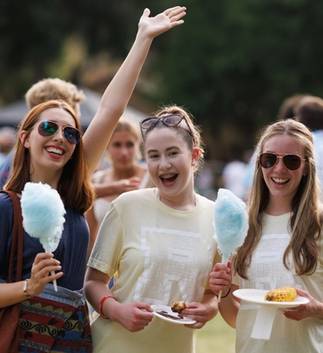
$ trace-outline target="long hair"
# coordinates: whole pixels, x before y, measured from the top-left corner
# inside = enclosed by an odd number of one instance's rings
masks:
[[[90,182],[90,178],[84,156],[82,138],[76,146],[71,158],[64,167],[58,185],[57,189],[66,207],[71,208],[83,213],[91,206],[93,198],[93,193]],[[16,151],[13,163],[13,169],[10,177],[4,189],[13,191],[17,193],[21,193],[26,183],[30,181],[30,165],[31,161],[30,150],[24,147],[22,141],[18,138],[16,144]],[[80,122],[74,111],[66,102],[57,100],[51,100],[37,105],[29,111],[21,123],[18,132],[18,137],[24,130],[29,135],[37,122],[39,121],[40,114],[45,110],[55,108],[63,109],[71,115],[75,122],[76,128],[81,129]]]
[[[267,127],[260,139],[256,149],[258,156],[262,153],[265,143],[271,138],[278,135],[287,135],[296,139],[304,148],[305,167],[306,173],[302,178],[291,203],[292,215],[290,219],[291,239],[285,251],[283,259],[284,265],[289,270],[289,256],[291,253],[294,264],[296,273],[300,275],[313,273],[316,269],[318,258],[318,246],[317,241],[320,235],[322,225],[321,215],[319,205],[319,188],[316,173],[316,169],[313,154],[313,141],[311,132],[303,124],[291,119],[287,119],[275,123]],[[249,202],[249,229],[244,243],[238,250],[235,260],[235,269],[242,278],[247,278],[247,269],[251,262],[252,255],[260,239],[262,231],[262,221],[263,213],[267,208],[269,200],[269,191],[265,183],[259,163],[257,159],[252,187]]]

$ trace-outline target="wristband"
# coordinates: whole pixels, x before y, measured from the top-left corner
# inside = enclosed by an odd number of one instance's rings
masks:
[[[28,292],[28,279],[27,279],[25,280],[24,281],[23,290],[24,296],[25,294],[27,298],[30,298],[31,296]]]
[[[99,306],[99,313],[102,318],[107,319],[109,318],[107,317],[103,314],[103,306],[106,300],[111,299],[109,298],[115,299],[114,296],[110,295],[106,295],[104,296],[100,299]]]
[[[231,291],[231,286],[228,291],[225,295],[221,296],[221,299],[225,298],[229,295]]]

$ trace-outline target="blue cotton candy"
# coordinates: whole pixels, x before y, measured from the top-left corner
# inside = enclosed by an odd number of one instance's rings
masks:
[[[47,184],[27,182],[22,192],[21,202],[23,221],[23,226],[26,232],[31,236],[38,238],[46,251],[53,252],[57,247],[61,237],[65,220],[64,216],[66,212],[62,201],[58,192]]]
[[[219,249],[222,254],[222,262],[226,262],[230,256],[243,242],[248,230],[248,216],[245,203],[228,189],[219,189],[217,198],[215,202],[214,214],[215,236]]]

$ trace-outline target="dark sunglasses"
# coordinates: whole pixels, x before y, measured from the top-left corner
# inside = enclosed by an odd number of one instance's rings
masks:
[[[166,126],[169,127],[175,127],[179,126],[183,119],[187,127],[187,131],[191,136],[194,141],[194,136],[191,128],[184,116],[183,116],[171,114],[168,115],[160,116],[158,117],[154,116],[148,117],[143,120],[140,123],[140,127],[143,138],[145,136],[147,132],[151,130],[161,123]]]
[[[48,121],[46,120],[39,123],[38,127],[38,131],[40,135],[46,137],[54,135],[58,130],[59,129],[59,125],[52,121]],[[78,144],[80,141],[80,131],[74,127],[66,126],[64,127],[63,128],[63,134],[66,140],[71,144]]]
[[[259,157],[259,161],[260,165],[264,168],[270,168],[277,164],[280,159],[282,159],[285,166],[290,170],[297,170],[301,165],[301,161],[304,160],[304,159],[297,155],[289,154],[283,156],[279,156],[275,154],[271,153],[262,153]]]

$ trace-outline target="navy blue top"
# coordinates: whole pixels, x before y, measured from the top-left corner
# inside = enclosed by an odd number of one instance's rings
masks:
[[[53,253],[55,258],[61,262],[62,270],[64,274],[58,281],[58,285],[73,290],[78,290],[82,288],[85,273],[87,249],[89,236],[88,227],[84,217],[82,214],[70,209],[66,209],[64,228],[61,240],[57,248]],[[0,278],[6,281],[9,259],[9,252],[12,238],[13,216],[13,210],[11,200],[7,194],[0,193]],[[40,252],[45,252],[38,239],[31,237],[28,233],[24,232],[24,244],[23,279],[30,278],[31,269],[35,256]]]

